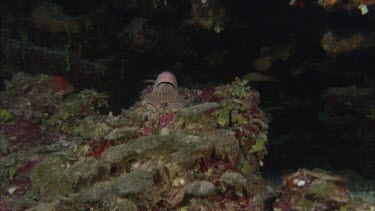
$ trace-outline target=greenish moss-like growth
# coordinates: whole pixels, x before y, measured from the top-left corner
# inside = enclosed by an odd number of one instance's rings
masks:
[[[231,106],[230,104],[226,102],[222,109],[219,110],[218,115],[218,124],[221,126],[227,126],[229,124],[230,120],[230,116]]]
[[[95,122],[87,123],[84,121],[76,121],[76,124],[70,127],[68,126],[63,129],[67,132],[75,134],[83,137],[87,139],[93,139],[98,140],[103,138],[107,136],[111,131],[111,127],[105,123],[101,122]]]
[[[257,138],[255,146],[254,144],[250,150],[250,153],[256,153],[264,150],[265,148],[265,144],[267,139],[266,137],[261,135],[261,136]]]
[[[65,196],[73,191],[73,182],[67,179],[67,173],[66,173],[70,166],[69,162],[64,155],[55,154],[55,155],[50,156],[36,167],[30,174],[33,184],[33,188],[27,192],[26,197],[35,199],[36,196],[39,199],[48,201],[52,200],[56,197],[61,197]]]
[[[0,108],[0,124],[4,124],[4,123],[13,119],[14,117],[11,113],[6,110]]]
[[[71,123],[77,119],[81,119],[81,117],[85,116],[84,123],[88,123],[92,122],[92,117],[88,116],[91,114],[96,114],[98,113],[97,109],[102,107],[107,106],[107,102],[105,100],[106,96],[97,92],[93,90],[82,90],[78,95],[78,96],[73,99],[69,99],[65,101],[58,105],[58,111],[47,121],[51,125],[61,124],[64,122],[70,122],[63,128],[68,128],[74,125]]]
[[[16,169],[17,163],[15,159],[10,159],[2,162],[0,168],[1,166],[0,175],[0,176],[2,183],[3,181],[12,180],[14,175],[16,171]]]
[[[217,125],[221,127],[230,127],[238,132],[238,136],[241,141],[243,149],[248,153],[255,154],[260,161],[262,161],[267,152],[266,148],[267,138],[265,130],[267,129],[267,119],[258,107],[259,101],[257,92],[251,90],[248,85],[248,81],[237,79],[229,85],[220,87],[216,90],[215,94],[220,96],[222,99],[220,103],[222,107],[214,112],[217,118]]]
[[[224,90],[221,90],[217,93],[225,99],[222,102],[222,108],[216,112],[218,119],[218,124],[221,126],[227,126],[231,124],[234,126],[242,125],[247,123],[246,119],[243,115],[243,112],[250,108],[249,99],[251,95],[251,91],[248,85],[248,81],[242,81],[237,77],[231,86],[227,86]]]
[[[242,160],[240,167],[241,172],[244,174],[245,174],[245,175],[250,173],[251,169],[250,163],[246,160],[244,160],[246,159]]]
[[[267,153],[266,145],[267,141],[267,136],[264,134],[260,134],[256,141],[255,145],[253,145],[249,152],[252,153],[256,153],[257,156],[259,161],[262,161]]]
[[[246,80],[241,80],[237,77],[232,83],[233,90],[232,91],[232,96],[240,98],[246,97],[250,95],[250,87],[248,85],[248,81]]]

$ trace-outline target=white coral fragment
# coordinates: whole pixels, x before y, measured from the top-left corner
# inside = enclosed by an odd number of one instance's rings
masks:
[[[367,7],[368,6],[364,4],[360,4],[358,7],[359,10],[361,10],[361,14],[364,15],[365,15],[369,12]]]

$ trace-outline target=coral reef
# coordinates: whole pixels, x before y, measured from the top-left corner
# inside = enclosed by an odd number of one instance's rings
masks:
[[[259,94],[250,88],[246,81],[236,80],[230,84],[198,90],[181,90],[181,96],[189,96],[189,103],[184,107],[176,107],[172,104],[156,107],[143,103],[144,98],[117,116],[101,114],[96,110],[105,104],[105,96],[91,90],[84,90],[75,94],[72,87],[63,78],[56,76],[18,74],[14,76],[12,81],[8,81],[6,91],[2,92],[2,107],[13,116],[2,123],[0,132],[2,141],[1,190],[2,209],[57,209],[62,206],[68,209],[112,209],[116,207],[124,209],[185,209],[189,210],[204,209],[221,209],[264,210],[268,201],[277,198],[277,191],[258,175],[266,153],[268,119],[259,107]],[[274,202],[274,209],[309,207],[327,210],[333,208],[369,207],[367,204],[352,201],[341,177],[318,171],[301,170],[284,178],[282,196]],[[159,77],[155,84],[153,91],[170,87],[172,91],[177,91],[177,83],[174,77],[171,84],[161,82],[163,77]],[[40,115],[41,104],[47,107],[55,106]],[[26,101],[30,102],[27,107],[20,106]],[[8,142],[4,152],[3,146],[5,141]]]
[[[0,35],[0,156],[0,210],[273,210],[307,209],[328,210],[373,210],[375,164],[374,159],[375,121],[374,85],[375,53],[375,0],[308,0],[274,1],[163,0],[55,1],[5,0],[0,3],[1,22]],[[277,182],[283,172],[292,172],[301,167],[307,168],[285,176],[282,188]],[[328,172],[305,169],[321,168],[349,178],[351,183]],[[179,82],[169,71],[157,76],[159,70],[169,70],[175,72]],[[149,79],[156,79],[155,84],[147,84]]]
[[[288,175],[283,178],[283,188],[285,189],[281,198],[276,201],[273,206],[275,210],[280,210],[289,209],[294,210],[309,209],[332,210],[338,209],[350,201],[349,191],[345,186],[345,179],[336,175],[333,175],[328,172],[323,171],[319,169],[315,169],[311,171],[305,169],[301,169],[295,173]]]
[[[33,207],[33,209],[58,206],[95,208],[100,207],[108,209],[118,206],[146,209],[164,209],[201,206],[211,209],[223,208],[229,209],[266,206],[258,194],[273,195],[267,192],[266,183],[255,176],[266,152],[267,119],[258,107],[259,101],[257,93],[249,88],[245,82],[238,79],[231,84],[215,87],[209,94],[200,90],[183,90],[177,93],[177,81],[173,78],[161,76],[155,83],[153,91],[144,95],[138,103],[118,116],[103,116],[96,109],[105,105],[104,97],[92,90],[84,90],[75,95],[72,86],[60,76],[55,76],[18,74],[14,76],[12,81],[7,82],[7,89],[2,94],[2,106],[15,117],[5,120],[1,132],[4,140],[9,140],[5,155],[2,159],[2,192],[10,194],[9,206]],[[190,96],[190,103],[184,107],[176,107],[170,100],[163,107],[155,107],[144,102],[148,95],[158,93],[153,100],[167,97],[158,92],[167,88],[180,96]],[[146,135],[143,131],[147,128],[151,129]],[[27,107],[22,107],[25,101],[29,102]],[[214,99],[221,99],[216,102],[209,102]],[[45,111],[39,109],[53,107]],[[207,199],[214,200],[210,204]]]

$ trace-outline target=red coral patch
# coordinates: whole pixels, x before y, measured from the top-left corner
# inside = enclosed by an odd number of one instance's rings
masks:
[[[99,145],[95,147],[92,151],[87,154],[87,156],[92,157],[96,158],[94,159],[99,159],[103,153],[104,152],[113,144],[112,141],[101,141]]]
[[[36,164],[40,162],[42,159],[41,157],[40,159],[32,161],[28,161],[23,165],[17,168],[14,175],[11,185],[12,187],[16,188],[15,192],[11,195],[15,198],[19,197],[23,197],[28,190],[32,185],[32,181],[28,175],[29,172],[35,168]]]
[[[5,132],[11,139],[11,151],[14,152],[22,150],[29,149],[35,147],[39,144],[39,142],[41,135],[41,130],[39,125],[37,124],[24,119],[18,119],[14,124],[8,125],[5,128]]]
[[[175,115],[174,113],[166,113],[168,114],[164,114],[160,115],[159,122],[158,126],[161,128],[164,128],[169,126],[174,119]]]
[[[153,134],[153,132],[152,128],[146,126],[142,128],[142,132],[143,136],[149,136]]]
[[[216,91],[215,87],[211,86],[212,87],[207,87],[202,90],[202,92],[199,97],[201,102],[220,102],[223,98],[223,97],[215,95],[215,91]]]
[[[55,76],[53,80],[55,87],[53,90],[53,92],[65,91],[69,89],[70,85],[63,77],[59,76]]]

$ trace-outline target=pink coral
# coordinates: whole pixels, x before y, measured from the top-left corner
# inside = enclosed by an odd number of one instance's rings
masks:
[[[165,114],[162,114],[159,119],[159,124],[158,124],[160,128],[164,128],[169,126],[174,119],[175,118],[175,114],[173,113],[169,113]]]
[[[153,132],[152,128],[146,126],[142,128],[142,132],[144,136],[149,136],[153,134]]]

